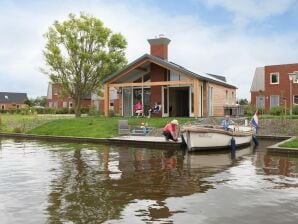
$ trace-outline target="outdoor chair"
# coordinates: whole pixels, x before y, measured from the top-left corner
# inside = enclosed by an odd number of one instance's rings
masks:
[[[128,120],[119,120],[118,123],[118,134],[121,135],[129,135],[130,133],[130,126],[128,124]]]
[[[161,111],[162,107],[163,106],[159,105],[159,110],[151,112],[151,115],[150,113],[148,117],[150,118],[151,117],[159,117],[162,111],[162,109]]]

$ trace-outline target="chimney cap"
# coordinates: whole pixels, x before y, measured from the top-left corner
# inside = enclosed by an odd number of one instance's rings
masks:
[[[171,40],[167,38],[166,38],[164,34],[159,34],[159,36],[152,39],[148,39],[149,44],[152,45],[167,45],[169,44]]]

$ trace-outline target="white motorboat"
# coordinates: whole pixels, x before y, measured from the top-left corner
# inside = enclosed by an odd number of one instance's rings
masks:
[[[223,149],[231,147],[231,142],[234,141],[236,147],[240,147],[252,144],[253,131],[251,127],[247,126],[237,126],[231,125],[228,130],[224,130],[222,127],[216,126],[196,126],[184,127],[181,131],[185,142],[187,146],[188,151],[204,150]]]

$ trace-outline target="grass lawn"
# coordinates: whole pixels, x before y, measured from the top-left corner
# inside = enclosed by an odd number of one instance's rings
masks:
[[[61,119],[68,119],[74,117],[71,115],[49,115],[51,114],[43,115],[30,115],[10,114],[0,114],[0,132],[13,133],[18,133],[27,132],[27,131],[39,126],[47,123],[54,120]]]
[[[55,119],[49,120],[48,118],[44,117],[45,120],[42,122],[37,119],[25,116],[21,120],[17,115],[14,120],[12,116],[8,118],[2,116],[2,122],[4,127],[8,127],[8,123],[15,123],[22,122],[27,127],[33,127],[24,129],[24,133],[29,134],[43,135],[66,136],[91,137],[102,138],[112,137],[118,135],[118,120],[124,119],[128,120],[128,124],[133,127],[134,126],[140,126],[142,122],[147,123],[149,127],[162,128],[168,122],[175,118],[140,118],[131,117],[127,118],[117,117],[112,117],[108,118],[102,117],[94,117],[68,118],[58,117]],[[184,122],[195,120],[192,118],[176,118],[180,123],[186,123]],[[4,128],[1,132],[14,132],[13,129]],[[36,121],[38,125],[33,123]]]
[[[298,137],[296,137],[296,138],[292,140],[287,142],[280,145],[278,146],[282,147],[293,148],[297,148],[298,150]]]

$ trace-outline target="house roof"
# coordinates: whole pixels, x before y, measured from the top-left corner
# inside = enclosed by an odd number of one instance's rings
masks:
[[[24,103],[24,101],[28,99],[27,94],[28,93],[21,93],[5,92],[0,92],[0,103],[15,103],[20,104]]]
[[[157,63],[173,69],[190,76],[198,79],[203,80],[233,88],[237,89],[237,87],[226,82],[226,77],[222,76],[211,74],[201,72],[199,73],[195,73],[173,62],[156,57],[152,55],[146,54],[143,55],[132,62],[122,69],[116,72],[109,76],[105,79],[102,81],[105,83],[109,82],[109,81],[118,76],[118,75],[142,61],[150,60],[154,63],[155,62]]]

